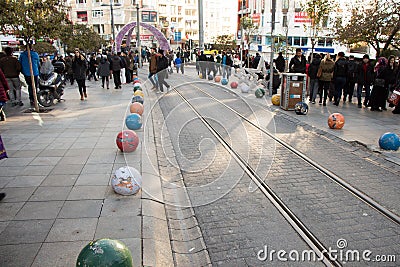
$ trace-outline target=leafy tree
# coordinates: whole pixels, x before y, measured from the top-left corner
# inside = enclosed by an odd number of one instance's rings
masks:
[[[78,48],[83,51],[95,51],[102,47],[101,46],[106,44],[105,40],[91,28],[87,27],[87,25],[83,24],[73,24],[67,26],[64,31],[60,34],[60,38],[64,44],[68,46],[68,50],[72,52],[74,48]]]
[[[47,0],[43,1],[37,0],[26,1],[16,0],[0,0],[0,26],[3,32],[21,36],[28,45],[34,39],[38,39],[42,37],[46,37],[55,38],[60,28],[68,22],[67,17],[66,8],[63,0]],[[33,80],[33,71],[31,67],[31,73],[33,88],[33,93],[36,113],[40,111],[37,102],[36,89]],[[28,57],[31,65],[30,56],[30,49],[27,44]]]
[[[52,53],[56,52],[56,48],[51,44],[47,42],[37,42],[35,45],[35,51],[40,54],[47,53]]]
[[[214,48],[218,50],[231,50],[235,48],[236,46],[233,35],[221,35],[214,38]]]
[[[323,28],[323,23],[326,19],[332,7],[330,0],[309,0],[302,6],[302,10],[307,13],[308,16],[311,20],[310,33],[312,50],[311,51],[311,61],[314,53],[314,48],[318,40],[317,38],[319,34]],[[305,30],[307,30],[307,26],[304,24]]]
[[[243,31],[246,42],[247,47],[249,47],[251,42],[251,37],[252,37],[257,34],[259,29],[258,25],[254,24],[251,18],[249,17],[242,17],[240,20],[241,26],[243,29]],[[248,60],[251,60],[249,59],[251,58],[247,57]],[[242,35],[242,39],[243,41],[243,37]],[[249,61],[248,64],[249,66]]]
[[[373,47],[376,52],[377,59],[383,51],[393,48],[400,49],[400,2],[397,0],[379,0],[366,2],[358,0],[352,7],[348,7],[351,9],[351,16],[349,22],[344,22],[342,18],[338,18],[335,23],[336,32],[335,33],[339,41],[348,44],[356,44],[360,42],[365,42]]]

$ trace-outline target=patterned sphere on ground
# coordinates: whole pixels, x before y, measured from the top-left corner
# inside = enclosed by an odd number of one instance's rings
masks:
[[[139,91],[137,90],[143,91],[141,87],[134,87],[133,92]]]
[[[208,80],[213,80],[213,76],[214,75],[210,74],[207,76]]]
[[[142,90],[142,88],[141,83],[135,83],[133,87],[134,92],[137,90]]]
[[[214,81],[216,82],[220,82],[221,80],[221,76],[215,76]]]
[[[136,169],[129,166],[124,166],[126,167],[121,167],[117,170],[115,172],[113,176],[112,175],[111,184],[113,189],[115,193],[122,195],[133,195],[137,193],[140,189],[142,184],[142,178],[140,174]]]
[[[278,106],[280,105],[280,95],[278,94],[276,94],[272,96],[271,99],[272,104]]]
[[[142,127],[142,123],[141,116],[139,114],[133,113],[129,115],[128,115],[125,120],[125,123],[128,129],[133,130],[137,130],[141,128]]]
[[[137,78],[136,78],[133,80],[134,84],[139,83],[140,83],[140,80]]]
[[[308,109],[309,109],[307,104],[303,102],[299,102],[296,104],[295,105],[294,109],[296,114],[299,115],[306,115],[308,113]]]
[[[144,110],[144,108],[142,104],[138,102],[133,102],[135,103],[131,103],[130,107],[130,111],[131,113],[135,113],[141,115],[143,114]]]
[[[144,101],[143,97],[139,96],[133,96],[131,101],[132,103],[137,102],[141,103],[142,105],[144,102]]]
[[[340,129],[344,126],[345,122],[344,116],[342,114],[338,113],[332,113],[328,118],[328,126],[332,129]]]
[[[135,132],[131,130],[125,130],[120,132],[119,132],[116,139],[116,143],[119,149],[123,152],[131,152],[135,151],[138,146],[139,142],[139,138]]]
[[[134,92],[134,96],[139,96],[144,97],[144,95],[143,91],[139,90],[137,90]]]
[[[104,238],[89,242],[81,251],[77,258],[76,267],[81,267],[85,266],[89,267],[100,266],[112,266],[129,267],[133,267],[132,258],[131,253],[125,244],[118,240],[108,239]]]
[[[250,89],[249,85],[248,85],[244,83],[242,83],[240,87],[242,93],[248,93]]]
[[[200,80],[201,79],[203,78],[203,77],[201,73],[199,75]]]
[[[134,75],[132,76],[133,80],[138,79],[138,76],[136,75]]]
[[[382,135],[379,140],[379,147],[385,150],[391,150],[396,151],[399,149],[400,145],[400,139],[398,135],[392,132],[387,132]]]
[[[236,82],[231,82],[230,86],[231,86],[232,89],[236,89],[238,87],[238,83]]]
[[[262,98],[265,94],[265,90],[261,88],[257,88],[259,89],[256,89],[255,94],[256,97],[258,98]]]
[[[228,79],[226,78],[222,78],[221,81],[222,86],[223,85],[227,85],[228,83]]]

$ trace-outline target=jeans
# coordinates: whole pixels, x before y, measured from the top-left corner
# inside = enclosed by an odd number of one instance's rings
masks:
[[[310,99],[311,101],[315,101],[319,87],[319,82],[318,78],[314,79],[310,79]]]
[[[368,102],[370,98],[370,85],[357,84],[357,94],[358,104],[361,105],[361,100],[362,90],[364,86],[365,88],[365,98],[364,103],[365,105],[369,103]]]
[[[121,71],[119,70],[117,71],[113,71],[113,75],[115,87],[118,88],[121,86]]]
[[[158,81],[157,74],[149,73],[148,77],[150,81],[154,87],[158,88]]]
[[[163,86],[164,84],[167,88],[167,89],[171,86],[165,81],[166,73],[167,75],[166,70],[163,70],[157,73],[159,88],[161,92],[165,91],[163,90]]]
[[[229,78],[231,74],[231,67],[226,65],[221,66],[223,67],[223,77],[229,79]]]
[[[76,81],[78,85],[78,89],[81,97],[84,95],[82,94],[87,92],[86,91],[85,79],[76,79]]]
[[[335,89],[334,100],[335,104],[338,104],[341,98],[343,89],[344,89],[346,82],[346,77],[336,77],[335,80]]]
[[[26,84],[27,82],[28,88],[29,98],[31,103],[34,103],[33,91],[33,87],[32,83],[31,76],[24,76],[25,78]],[[36,91],[38,87],[38,76],[34,76],[34,80]]]

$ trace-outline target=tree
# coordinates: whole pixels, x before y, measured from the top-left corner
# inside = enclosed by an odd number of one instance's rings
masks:
[[[30,50],[29,45],[33,39],[37,39],[45,37],[55,38],[61,28],[67,23],[68,23],[66,10],[65,1],[61,0],[47,0],[43,1],[37,0],[26,1],[14,0],[0,0],[0,26],[3,32],[13,34],[22,37],[27,45],[28,57],[30,65],[30,72],[32,80],[34,102],[36,112],[39,112],[35,85],[30,54]]]
[[[308,16],[311,20],[310,33],[312,50],[311,51],[311,61],[313,58],[314,48],[318,40],[317,38],[319,34],[323,28],[323,23],[327,18],[332,7],[330,0],[309,0],[302,6],[302,10],[307,13]],[[307,27],[305,24],[304,26],[307,31]]]
[[[218,50],[222,50],[227,51],[225,50],[230,50],[234,49],[236,45],[234,39],[233,35],[222,35],[215,37],[213,41],[214,41],[214,48]]]
[[[105,40],[91,28],[90,28],[85,24],[75,24],[73,25],[71,24],[66,27],[64,31],[59,34],[60,38],[67,47],[68,45],[68,50],[71,51],[75,48],[78,48],[83,51],[95,51],[102,47],[101,46],[106,44]]]
[[[244,37],[245,37],[244,39],[242,35],[242,40],[245,39],[247,47],[249,47],[251,42],[251,37],[252,37],[258,33],[258,29],[259,29],[258,25],[254,24],[251,18],[247,17],[242,17],[240,20],[241,26],[243,29]],[[249,60],[250,60],[248,56],[247,58]]]
[[[335,23],[336,32],[335,33],[338,40],[346,44],[356,44],[360,42],[365,42],[374,48],[377,59],[383,51],[393,48],[400,49],[400,2],[397,0],[378,0],[366,2],[358,0],[355,5],[351,9],[351,16],[349,22],[344,22],[342,18],[338,18]]]

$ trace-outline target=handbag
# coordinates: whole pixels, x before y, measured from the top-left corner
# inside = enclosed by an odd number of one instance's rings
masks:
[[[380,78],[376,78],[374,82],[374,85],[380,87],[385,87],[385,80]]]
[[[391,96],[389,96],[387,101],[391,104],[395,106],[397,106],[399,104],[400,100],[400,91],[395,90],[389,95]]]
[[[322,70],[321,65],[318,69],[317,74],[317,76],[319,79],[322,75]]]

